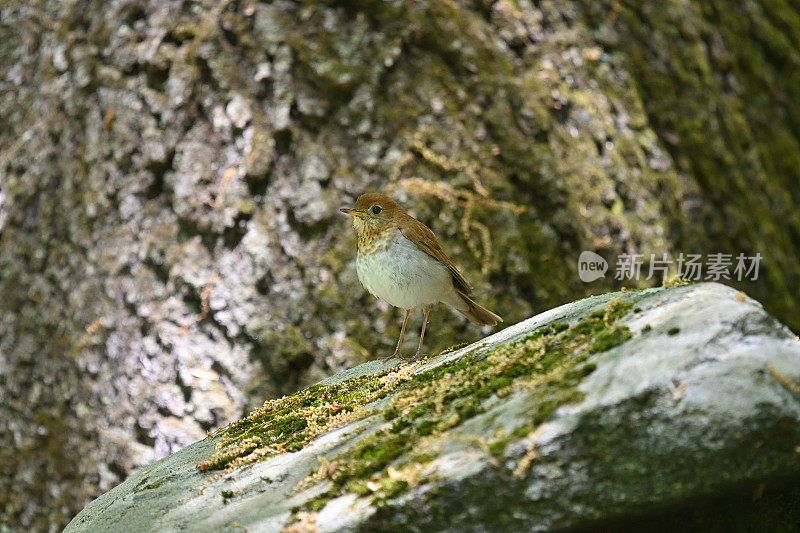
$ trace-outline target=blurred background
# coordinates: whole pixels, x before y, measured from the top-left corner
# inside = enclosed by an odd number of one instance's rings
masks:
[[[505,326],[562,303],[621,286],[611,275],[587,285],[577,275],[580,251],[594,250],[613,264],[619,253],[762,253],[758,281],[734,284],[797,332],[800,232],[800,8],[788,1],[612,0],[377,0],[273,2],[152,0],[13,2],[0,3],[0,522],[12,530],[59,530],[83,505],[137,469],[198,439],[263,402],[355,364],[390,353],[400,326],[401,312],[378,303],[361,288],[354,269],[355,237],[347,219],[337,211],[365,191],[386,191],[437,232],[444,248],[476,288],[476,300],[505,317]],[[441,306],[434,311],[426,343],[432,352],[488,334]],[[421,317],[415,315],[406,350],[412,350]]]

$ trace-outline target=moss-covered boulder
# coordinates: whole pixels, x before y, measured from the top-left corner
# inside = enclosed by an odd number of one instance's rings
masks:
[[[564,305],[510,327],[475,344],[414,363],[367,362],[287,397],[271,400],[245,418],[139,472],[83,509],[65,531],[235,530],[286,531],[398,530],[437,531],[526,531],[639,524],[707,530],[745,524],[788,528],[800,518],[800,347],[800,341],[743,293],[715,283],[607,294]]]

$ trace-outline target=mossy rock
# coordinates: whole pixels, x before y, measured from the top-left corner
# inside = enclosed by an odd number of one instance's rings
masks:
[[[67,527],[66,532],[102,530],[112,525],[138,532],[160,527],[216,531],[240,527],[271,531],[312,523],[319,531],[416,529],[426,531],[499,530],[524,531],[640,523],[678,509],[682,519],[670,522],[693,531],[709,530],[703,509],[733,509],[728,523],[766,521],[778,528],[796,521],[799,513],[784,503],[796,500],[800,433],[800,341],[752,301],[731,288],[714,283],[606,294],[558,307],[471,345],[419,362],[367,363],[266,405],[196,444],[157,463],[88,505]],[[759,491],[760,503],[740,506],[746,488]]]

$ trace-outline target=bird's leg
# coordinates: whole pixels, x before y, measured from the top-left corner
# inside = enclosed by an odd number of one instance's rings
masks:
[[[400,349],[404,335],[408,318],[410,314],[411,310],[406,310],[405,316],[401,328],[401,330],[396,349],[393,354],[383,358],[383,361],[387,361],[395,357],[400,358]]]
[[[416,361],[423,357],[422,350],[422,346],[427,324],[429,314],[431,310],[430,306],[423,308],[423,314],[424,314],[422,327],[420,335],[419,344],[416,354],[412,359],[412,361]]]

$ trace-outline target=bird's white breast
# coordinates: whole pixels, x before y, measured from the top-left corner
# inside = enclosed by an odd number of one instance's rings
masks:
[[[357,273],[362,285],[372,294],[391,305],[405,309],[412,309],[435,304],[454,290],[449,271],[443,264],[421,250],[398,230],[388,245],[384,247],[379,246],[373,253],[359,253],[357,260]]]

